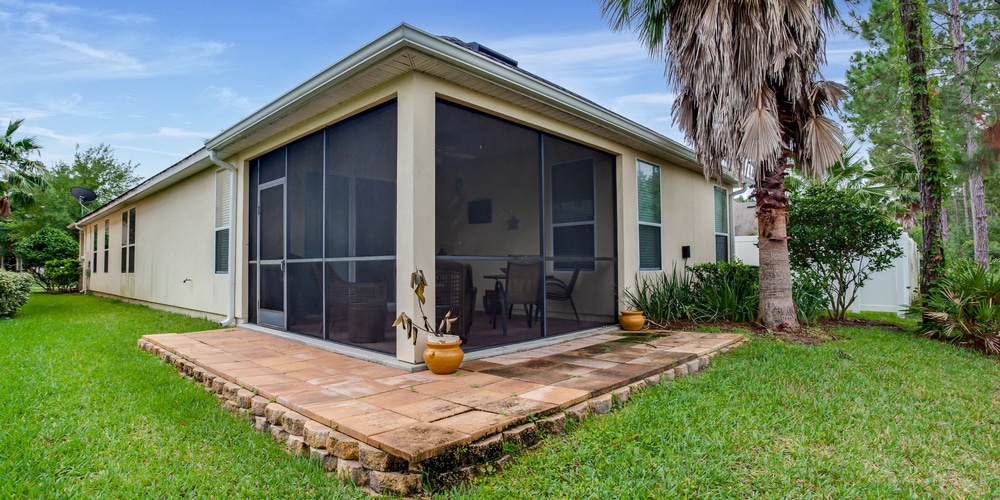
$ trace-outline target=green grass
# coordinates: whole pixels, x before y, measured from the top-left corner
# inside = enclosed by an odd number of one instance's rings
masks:
[[[705,373],[644,391],[616,413],[572,425],[567,435],[547,440],[540,448],[517,456],[502,472],[437,495],[458,498],[829,498],[987,498],[1000,494],[1000,411],[997,394],[1000,369],[996,359],[905,333],[874,328],[842,328],[836,333],[845,339],[811,347],[760,339],[717,359]],[[368,498],[367,494],[326,475],[314,462],[290,456],[267,435],[253,430],[250,424],[221,409],[215,397],[177,375],[175,370],[135,346],[142,333],[194,331],[215,327],[212,323],[86,296],[34,294],[17,319],[0,322],[0,498],[192,498]],[[909,323],[886,316],[864,316],[869,319]]]
[[[758,339],[716,360],[706,372],[643,392],[622,411],[574,425],[566,437],[546,442],[541,448],[519,457],[504,472],[448,493],[455,498],[906,498],[989,498],[1000,494],[1000,410],[997,393],[1000,370],[996,359],[912,335],[873,328],[843,328],[836,332],[847,339],[811,347]]]
[[[326,475],[315,462],[289,455],[268,435],[255,431],[249,423],[222,409],[214,396],[179,376],[175,369],[137,348],[136,340],[146,333],[199,331],[216,327],[210,322],[88,296],[34,294],[16,319],[0,322],[0,480],[0,498],[363,498],[367,495]]]

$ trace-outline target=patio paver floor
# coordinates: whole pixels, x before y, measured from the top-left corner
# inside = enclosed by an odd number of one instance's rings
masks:
[[[528,351],[465,362],[455,375],[435,375],[428,371],[411,373],[329,352],[249,330],[238,328],[186,334],[147,334],[143,339],[227,380],[233,382],[371,446],[415,463],[525,422],[531,417],[550,414],[657,374],[744,340],[740,334],[705,334],[685,332],[644,332],[640,335],[602,334]]]

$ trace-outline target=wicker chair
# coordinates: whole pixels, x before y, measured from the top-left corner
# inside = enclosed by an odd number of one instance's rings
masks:
[[[342,321],[348,319],[348,305],[353,303],[368,302],[379,302],[386,304],[387,288],[384,283],[373,283],[349,282],[344,280],[334,271],[328,283],[328,304],[327,319],[331,329],[336,321]]]
[[[460,337],[464,343],[467,339],[475,312],[475,304],[477,296],[477,289],[473,286],[471,265],[452,261],[437,261],[436,266],[435,290],[436,302],[436,315],[439,321],[451,309],[453,318],[455,315],[459,319],[452,324],[452,332]]]

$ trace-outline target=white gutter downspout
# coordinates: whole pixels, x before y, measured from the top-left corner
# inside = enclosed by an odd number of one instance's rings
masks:
[[[235,247],[233,243],[235,234],[236,193],[237,177],[237,169],[232,164],[222,161],[214,150],[209,150],[209,157],[214,164],[230,172],[230,204],[228,246],[228,267],[227,271],[228,277],[228,307],[227,312],[228,316],[220,322],[220,326],[225,327],[235,324]]]

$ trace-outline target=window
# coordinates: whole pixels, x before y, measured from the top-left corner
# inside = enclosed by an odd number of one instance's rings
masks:
[[[661,227],[660,167],[639,160],[637,164],[638,215],[639,263],[640,270],[662,270]]]
[[[229,226],[231,214],[231,173],[223,169],[218,169],[216,173],[215,236],[215,253],[214,261],[215,273],[220,274],[229,273]]]
[[[104,222],[104,247],[103,272],[107,274],[109,267],[109,243],[110,237],[109,235],[110,219],[106,219]]]
[[[714,191],[715,223],[715,237],[716,259],[717,262],[729,260],[729,235],[728,212],[728,193],[725,189],[715,186]]]
[[[136,213],[136,208],[134,207],[122,213],[122,236],[121,259],[121,273],[134,273],[135,265],[135,235]]]
[[[594,169],[592,159],[552,165],[552,246],[554,256],[588,257],[588,261],[580,269],[594,270],[594,263],[591,259],[595,256],[595,236]],[[563,261],[555,260],[552,268],[557,271],[573,271],[576,261]]]
[[[92,272],[97,272],[98,268],[98,262],[97,258],[98,254],[98,224],[94,224],[93,228],[92,261]]]

